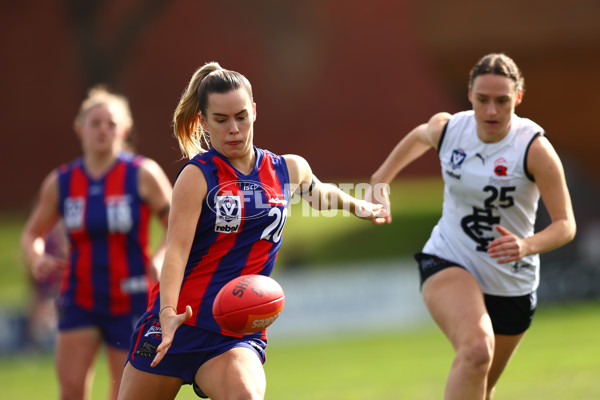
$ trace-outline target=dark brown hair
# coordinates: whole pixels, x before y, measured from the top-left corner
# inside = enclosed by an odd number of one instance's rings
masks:
[[[517,91],[524,91],[524,79],[520,70],[512,58],[509,57],[503,53],[491,53],[481,58],[475,65],[470,72],[469,81],[469,90],[471,90],[474,81],[477,76],[488,74],[494,74],[504,76],[514,81],[515,85]]]

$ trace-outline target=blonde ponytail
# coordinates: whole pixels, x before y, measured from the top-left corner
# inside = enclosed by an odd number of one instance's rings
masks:
[[[210,62],[195,71],[187,87],[183,93],[174,114],[173,120],[174,134],[178,141],[180,149],[185,157],[191,159],[196,155],[206,152],[210,147],[210,142],[207,134],[199,123],[199,113],[202,112],[198,99],[198,92],[201,84],[205,77],[214,71],[223,69],[217,62]]]

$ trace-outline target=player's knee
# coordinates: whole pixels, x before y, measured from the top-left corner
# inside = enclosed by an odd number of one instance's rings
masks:
[[[60,382],[60,400],[80,400],[85,397],[86,391],[85,382],[80,381],[75,379],[66,379],[63,377],[61,377]]]
[[[61,400],[80,400],[84,398],[85,398],[84,389],[79,387],[72,387],[66,386],[68,387],[62,387],[61,390]]]
[[[264,400],[264,392],[259,389],[260,388],[254,387],[244,387],[237,391],[231,398],[237,400]]]
[[[487,372],[490,368],[493,356],[493,347],[494,349],[493,337],[487,337],[485,334],[480,337],[469,341],[460,347],[457,353],[457,357],[461,363],[471,369],[480,370],[483,372]]]
[[[223,390],[224,393],[221,393],[219,397],[235,400],[264,400],[264,391],[259,388],[255,387],[242,386],[242,387],[237,388],[229,390]],[[195,382],[193,386],[195,392],[198,397],[203,398],[209,398]]]

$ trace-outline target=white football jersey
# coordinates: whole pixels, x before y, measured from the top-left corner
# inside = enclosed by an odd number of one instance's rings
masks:
[[[488,243],[500,236],[494,225],[501,225],[521,238],[529,237],[534,234],[534,225],[540,194],[526,167],[527,152],[533,139],[545,133],[542,128],[530,120],[513,115],[509,132],[501,141],[494,143],[483,143],[477,135],[474,111],[465,111],[453,115],[447,124],[441,138],[438,150],[444,182],[444,195],[442,216],[422,252],[435,255],[460,264],[473,274],[486,294],[505,296],[518,296],[528,294],[537,288],[539,281],[539,255],[527,256],[517,262],[501,264],[487,254]]]

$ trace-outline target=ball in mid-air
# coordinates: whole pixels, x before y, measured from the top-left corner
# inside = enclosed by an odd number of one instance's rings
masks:
[[[282,311],[286,299],[282,287],[273,279],[263,275],[242,275],[228,282],[218,293],[213,304],[213,315],[217,323],[225,330],[233,333],[245,335],[261,331],[273,323]]]

